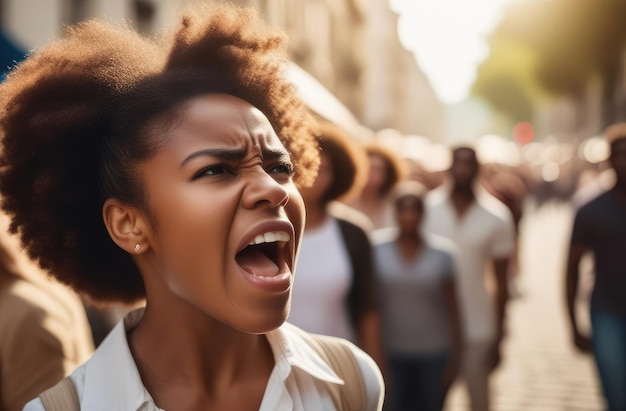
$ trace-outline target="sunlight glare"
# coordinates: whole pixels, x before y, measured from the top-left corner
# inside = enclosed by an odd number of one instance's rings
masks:
[[[389,0],[391,8],[398,14],[398,35],[403,46],[414,52],[417,62],[428,77],[441,100],[447,103],[455,103],[461,101],[466,97],[475,78],[478,65],[487,57],[489,51],[486,37],[496,26],[502,14],[503,6],[508,0]]]

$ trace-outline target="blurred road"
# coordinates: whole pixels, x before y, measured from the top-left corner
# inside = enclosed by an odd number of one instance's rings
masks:
[[[510,302],[508,314],[508,335],[503,351],[503,362],[492,379],[493,411],[584,411],[598,411],[603,409],[603,402],[592,359],[574,350],[570,342],[564,295],[564,265],[573,214],[568,205],[547,204],[537,210],[527,211],[520,228],[520,268],[519,287],[522,295]],[[468,409],[465,389],[459,383],[451,389],[445,411],[459,411]],[[584,318],[586,312],[586,299],[581,299],[580,311]],[[589,279],[581,278],[583,288],[589,290]]]

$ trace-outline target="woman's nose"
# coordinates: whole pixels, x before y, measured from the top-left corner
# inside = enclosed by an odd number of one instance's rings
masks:
[[[243,205],[247,208],[255,208],[264,205],[270,206],[272,208],[286,205],[289,200],[289,195],[285,186],[276,180],[264,170],[259,170],[252,173],[248,176],[249,180],[246,186],[243,198]]]

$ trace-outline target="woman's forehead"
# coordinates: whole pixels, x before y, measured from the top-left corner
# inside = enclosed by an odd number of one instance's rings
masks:
[[[229,147],[237,147],[242,148],[251,144],[260,146],[267,149],[276,150],[284,150],[283,145],[266,116],[259,110],[251,104],[237,97],[223,94],[198,96],[185,103],[180,119],[169,131],[170,143],[177,144],[181,139],[210,141]]]
[[[242,121],[251,126],[270,125],[269,121],[265,115],[258,109],[250,103],[236,96],[225,94],[206,94],[189,99],[185,105],[185,111],[187,116],[198,117],[206,117],[217,118],[224,117],[233,120],[238,118]]]

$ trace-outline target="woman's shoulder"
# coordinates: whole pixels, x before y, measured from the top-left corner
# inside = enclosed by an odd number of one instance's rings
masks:
[[[382,409],[385,391],[384,381],[379,367],[373,359],[361,349],[352,343],[348,342],[353,353],[358,362],[363,380],[363,384],[366,395],[366,410],[377,410]]]
[[[371,240],[374,247],[380,247],[384,248],[392,246],[395,243],[398,236],[398,229],[395,227],[384,227],[386,228],[377,229],[372,232],[371,236]]]
[[[22,411],[45,411],[45,409],[39,397],[37,397],[29,402],[25,405]]]
[[[332,202],[328,207],[329,215],[336,219],[342,228],[347,230],[363,232],[366,235],[372,232],[374,228],[372,223],[366,215],[360,211],[343,203],[337,202]]]
[[[355,344],[345,339],[341,338],[308,333],[290,324],[286,324],[282,328],[302,343],[310,346],[345,384],[343,387],[344,395],[360,404],[365,403],[362,409],[372,411],[381,409],[384,396],[384,383],[379,367],[371,357]]]

